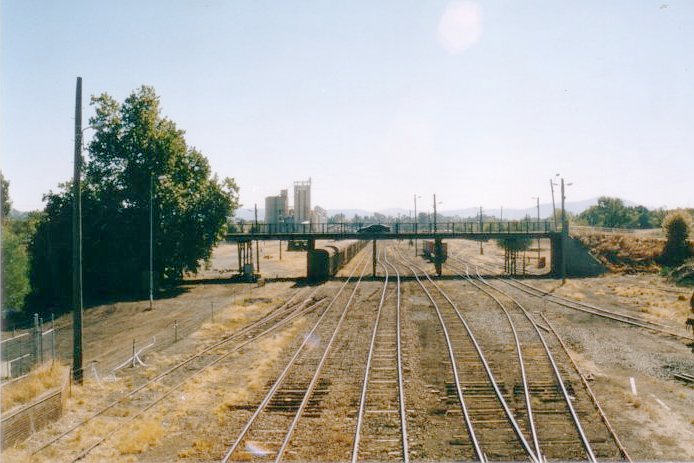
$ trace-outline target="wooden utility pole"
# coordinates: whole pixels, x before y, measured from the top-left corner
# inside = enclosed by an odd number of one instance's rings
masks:
[[[83,384],[83,367],[82,320],[83,310],[82,287],[82,238],[81,215],[81,185],[82,143],[81,110],[82,78],[77,76],[76,89],[75,115],[74,150],[73,206],[73,219],[72,223],[73,241],[73,254],[72,258],[73,276],[73,291],[72,295],[73,303],[73,377],[76,383]]]

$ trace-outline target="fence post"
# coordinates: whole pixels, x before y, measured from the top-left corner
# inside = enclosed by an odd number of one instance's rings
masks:
[[[211,301],[211,322],[214,322],[214,301]]]
[[[39,320],[39,350],[41,363],[43,363],[44,359],[44,351],[43,338],[44,326],[44,322],[42,317],[40,317]]]
[[[132,344],[132,356],[131,367],[135,368],[135,339],[133,339]]]
[[[178,339],[178,327],[177,320],[174,320],[174,334],[175,338],[174,341],[176,343]]]
[[[54,319],[54,315],[55,314],[51,313],[51,334],[52,332],[51,341],[51,355],[52,363],[56,362],[55,361],[55,337],[56,335],[55,330]]]
[[[40,336],[39,327],[39,318],[37,312],[34,314],[32,338],[33,336],[32,345],[32,356],[34,365],[39,363],[39,343],[38,336]]]

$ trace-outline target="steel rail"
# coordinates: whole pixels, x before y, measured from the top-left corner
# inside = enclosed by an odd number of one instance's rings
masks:
[[[279,463],[290,442],[298,422],[302,415],[306,407],[318,381],[323,367],[336,337],[350,307],[359,285],[366,270],[366,265],[362,271],[348,300],[345,307],[322,356],[311,381],[305,393],[302,401],[280,447],[277,452],[275,459],[275,463]]]
[[[509,294],[489,283],[479,274],[479,269],[477,269],[477,275],[480,281],[484,284],[497,291],[512,300],[521,310],[533,327],[544,348],[546,354],[551,364],[556,379],[569,410],[587,455],[590,462],[596,463],[597,461],[589,441],[581,425],[577,414],[574,408],[556,363],[546,342],[537,324],[532,318],[525,307]]]
[[[502,277],[501,281],[521,291],[534,297],[541,298],[566,308],[579,311],[626,324],[643,328],[658,333],[664,334],[689,341],[694,341],[694,337],[681,334],[671,330],[669,326],[658,323],[642,320],[636,317],[602,308],[589,304],[568,299],[545,291],[534,287],[526,283],[511,277]],[[458,257],[453,258],[464,263],[468,262]],[[489,268],[488,266],[475,264],[471,262],[474,265],[484,268]]]
[[[224,354],[194,373],[173,386],[161,396],[143,408],[137,413],[128,418],[125,424],[131,422],[159,403],[186,383],[193,377],[205,371],[244,347],[256,341],[261,337],[282,327],[288,324],[296,318],[322,304],[324,300],[320,300],[312,305],[292,314],[291,316],[268,328],[259,334],[236,346],[231,350]],[[110,432],[98,441],[87,448],[71,461],[73,463],[80,460],[88,455],[92,450],[100,445],[107,440],[122,428],[121,426]]]
[[[525,367],[525,363],[522,352],[521,345],[515,325],[505,305],[495,296],[477,283],[471,278],[466,263],[466,275],[462,274],[449,265],[449,267],[457,274],[464,277],[475,287],[492,298],[495,302],[502,310],[510,326],[514,339],[515,347],[520,367],[522,383],[531,436],[536,453],[541,461],[544,460],[538,439],[534,416],[532,409],[530,392],[528,384],[527,375]]]
[[[504,399],[484,354],[471,329],[455,303],[451,299],[431,278],[428,273],[415,264],[416,269],[417,267],[447,301],[451,306],[464,327],[479,357],[496,395],[500,402],[513,429],[525,450],[533,461],[537,462],[541,461],[540,457],[533,452],[508,405]]]
[[[328,306],[316,322],[310,332],[305,336],[303,341],[270,388],[268,392],[247,422],[232,445],[228,449],[220,461],[223,463],[227,463],[241,443],[257,418],[267,406],[278,389],[303,350],[328,313],[339,296],[350,281],[363,261],[364,263],[362,274],[363,275],[367,265],[366,256],[361,259],[359,263],[351,273],[347,279],[339,289]],[[354,291],[356,291],[357,284]]]
[[[618,437],[601,406],[584,375],[583,375],[564,342],[545,315],[541,313],[540,315],[560,344],[563,350],[569,359],[585,388],[589,396],[599,412],[601,419],[611,434],[623,458],[625,458],[630,463],[632,463],[632,460],[626,449]]]
[[[358,410],[352,454],[351,459],[352,463],[356,463],[358,459],[361,429],[364,415],[369,378],[373,356],[375,348],[376,338],[386,294],[389,277],[388,269],[384,263],[377,256],[377,259],[383,268],[385,275],[383,288],[378,306],[375,320],[370,341],[361,393]]]
[[[404,389],[402,353],[401,326],[401,284],[400,275],[396,267],[388,261],[387,254],[387,248],[384,248],[384,260],[386,264],[390,266],[396,275],[397,281],[396,290],[397,288],[396,325],[397,361],[399,406],[400,414],[402,436],[403,454],[404,463],[409,463],[409,448],[407,432],[407,423],[406,406],[404,394]]]
[[[158,375],[144,383],[128,393],[106,405],[41,446],[32,452],[32,456],[47,448],[68,435],[75,430],[146,388],[205,354],[229,342],[237,339],[263,324],[268,322],[282,314],[283,310],[287,309],[290,305],[301,293],[305,292],[305,288],[300,289],[302,290],[297,291],[284,303],[277,309],[272,311],[263,317],[228,336],[204,348],[200,351],[184,360],[174,365]],[[314,296],[317,290],[313,290],[308,297],[299,304],[305,305]],[[193,373],[190,377],[200,372]]]

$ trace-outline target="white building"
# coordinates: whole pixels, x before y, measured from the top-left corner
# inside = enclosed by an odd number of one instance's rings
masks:
[[[270,196],[265,198],[265,223],[273,225],[284,223],[289,213],[288,200],[288,190],[285,189],[281,191],[279,196]]]
[[[294,223],[299,224],[311,221],[311,181],[310,177],[308,181],[298,181],[294,182]]]

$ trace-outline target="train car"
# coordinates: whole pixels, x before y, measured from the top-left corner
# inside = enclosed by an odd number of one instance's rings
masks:
[[[424,240],[422,250],[422,255],[431,261],[433,261],[435,257],[435,241],[431,240]],[[441,243],[442,253],[442,262],[447,261],[447,243]]]
[[[328,279],[333,276],[346,264],[366,245],[366,241],[345,241],[333,243],[308,251],[307,256],[307,276],[310,281],[323,281]]]

